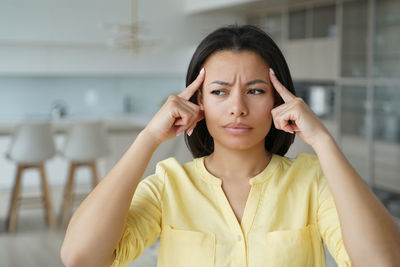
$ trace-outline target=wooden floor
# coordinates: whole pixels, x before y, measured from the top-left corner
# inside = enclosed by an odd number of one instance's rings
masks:
[[[5,231],[5,220],[10,199],[10,192],[0,192],[0,267],[45,267],[49,266],[54,267],[63,266],[59,256],[60,249],[65,232],[64,230],[60,229],[53,231],[48,229],[45,223],[43,210],[21,210],[19,214],[17,232],[14,234],[10,234]],[[139,259],[129,265],[129,267],[156,267],[157,260],[158,242],[154,245],[146,249]],[[51,196],[53,203],[55,212],[58,216],[61,202],[62,188],[51,188]],[[332,267],[337,266],[327,251],[327,267]],[[31,195],[38,192],[24,190],[24,195]],[[81,192],[85,192],[86,188],[82,188]]]
[[[10,234],[5,231],[5,222],[8,210],[8,206],[10,202],[10,192],[0,191],[0,267],[45,267],[49,266],[53,267],[64,266],[61,261],[59,254],[60,248],[64,237],[65,231],[61,229],[53,231],[48,229],[45,222],[43,210],[21,210],[19,213],[17,231],[15,234]],[[138,260],[130,264],[129,267],[156,267],[157,260],[158,242],[153,246],[148,248],[141,256]],[[62,188],[51,188],[51,197],[54,206],[53,209],[58,217],[61,203]],[[25,190],[23,195],[34,195],[38,192],[34,190]],[[78,192],[86,192],[87,188],[81,188]]]

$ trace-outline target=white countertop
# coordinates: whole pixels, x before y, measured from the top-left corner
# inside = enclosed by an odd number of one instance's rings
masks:
[[[81,122],[85,122],[102,121],[109,132],[116,132],[131,131],[140,130],[144,128],[151,119],[151,117],[145,115],[139,114],[122,114],[118,115],[111,115],[99,117],[87,116],[68,116],[64,118],[58,119],[34,118],[12,118],[6,119],[4,118],[0,119],[0,135],[10,135],[15,129],[19,124],[27,123],[32,122],[42,122],[44,121],[52,123],[53,128],[56,133],[62,133],[66,131],[72,124]]]

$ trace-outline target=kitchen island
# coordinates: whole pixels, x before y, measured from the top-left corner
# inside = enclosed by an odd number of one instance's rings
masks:
[[[105,128],[107,134],[108,140],[109,153],[104,157],[97,160],[97,168],[100,179],[106,175],[120,158],[134,140],[139,132],[147,125],[151,118],[144,116],[133,114],[125,115],[105,116],[101,118],[79,116],[52,120],[46,120],[45,118],[25,119],[16,119],[0,120],[0,190],[10,190],[13,184],[16,168],[16,164],[5,157],[5,154],[9,147],[13,133],[19,124],[28,122],[43,121],[50,122],[52,125],[57,152],[55,156],[47,161],[45,165],[50,186],[64,186],[67,176],[69,162],[62,154],[68,130],[74,123],[101,121]],[[153,156],[145,173],[144,177],[153,173],[157,162],[171,156],[175,157],[182,163],[192,160],[190,152],[186,148],[183,135],[165,142],[159,147]],[[24,175],[24,186],[39,188],[40,182],[38,174],[33,170],[29,170]],[[78,170],[77,175],[77,184],[89,184],[90,180],[90,171],[83,168]]]

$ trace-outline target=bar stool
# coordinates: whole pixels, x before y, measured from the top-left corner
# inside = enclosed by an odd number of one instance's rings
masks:
[[[17,169],[15,181],[12,192],[11,201],[6,223],[9,232],[16,232],[18,209],[27,206],[34,207],[35,201],[37,205],[39,201],[45,209],[45,215],[47,223],[52,229],[56,229],[56,223],[53,212],[47,182],[44,165],[45,161],[54,156],[56,152],[51,125],[47,122],[27,122],[17,126],[16,130],[12,136],[12,138],[6,157],[11,160],[17,162]],[[37,168],[41,176],[42,196],[38,199],[37,197],[29,198],[23,198],[20,196],[22,175],[24,171],[31,168]]]
[[[86,122],[74,123],[70,128],[65,145],[63,153],[66,158],[70,161],[67,181],[64,188],[64,196],[61,209],[60,217],[62,228],[67,226],[72,213],[73,203],[76,196],[74,192],[75,174],[78,167],[89,167],[92,173],[92,186],[93,188],[99,183],[96,165],[96,160],[104,156],[108,153],[108,147],[107,142],[108,142],[103,124],[100,122],[92,121],[94,122]]]

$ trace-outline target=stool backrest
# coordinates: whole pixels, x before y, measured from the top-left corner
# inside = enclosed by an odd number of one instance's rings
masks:
[[[12,137],[11,144],[8,153],[9,158],[19,163],[31,164],[35,164],[43,162],[48,159],[49,159],[55,155],[56,151],[52,129],[50,122],[28,122],[17,125],[16,129]]]
[[[100,157],[105,156],[108,152],[108,141],[106,133],[104,126],[101,122],[82,122],[72,124],[70,129],[67,135],[67,139],[65,145],[64,151],[64,155],[69,159],[73,161],[84,162],[88,162],[96,160]]]

